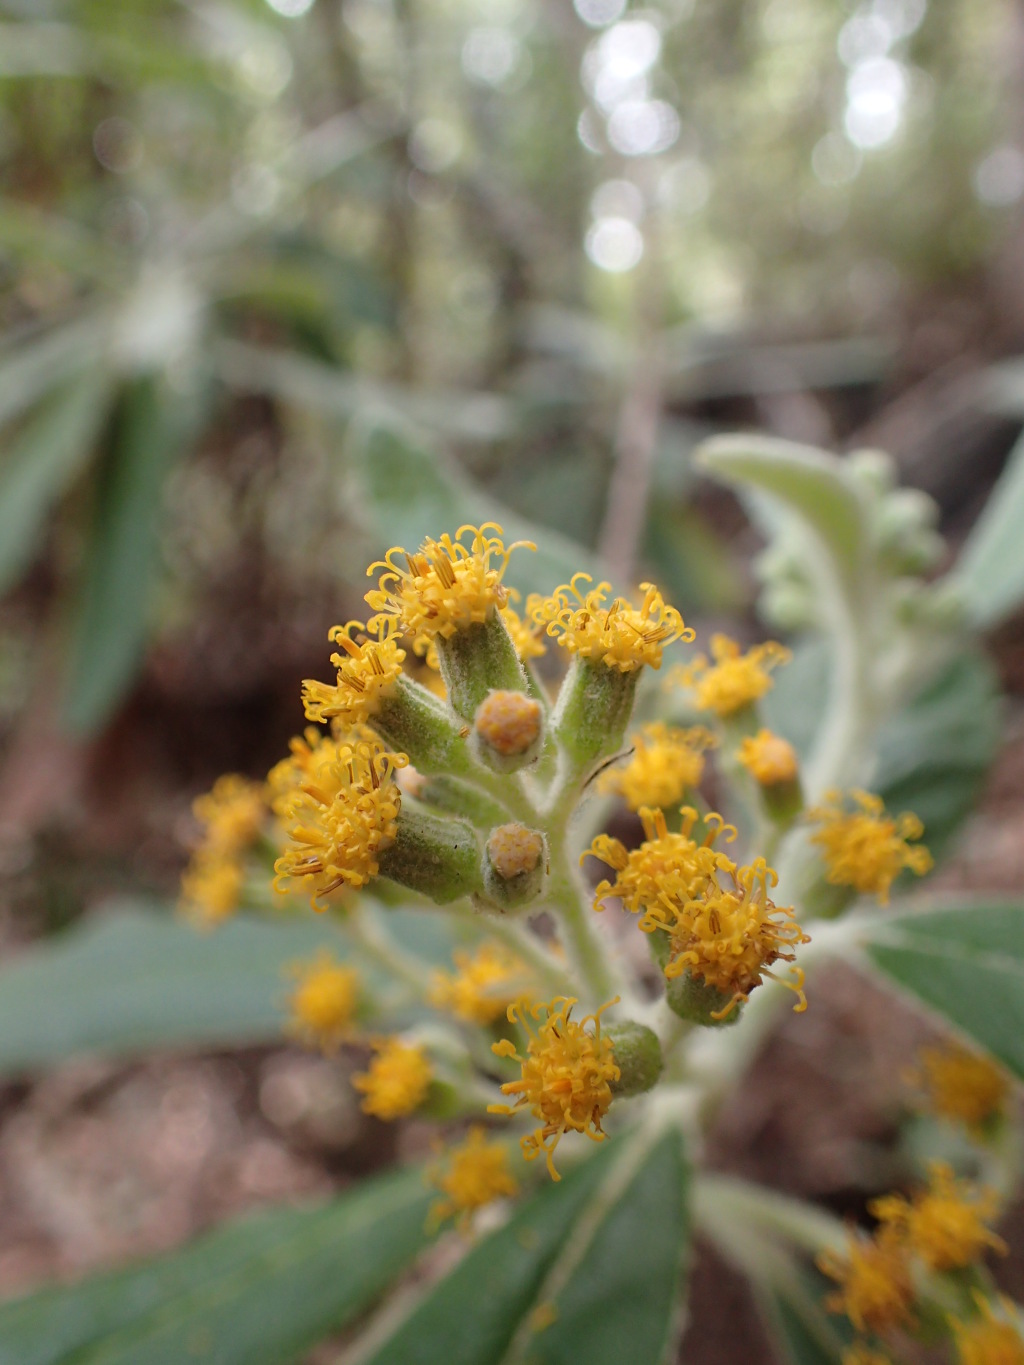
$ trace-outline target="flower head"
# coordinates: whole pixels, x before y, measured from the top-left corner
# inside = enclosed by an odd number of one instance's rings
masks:
[[[459,528],[454,538],[446,534],[438,541],[427,538],[416,554],[396,546],[367,570],[370,575],[381,569],[377,588],[367,593],[365,599],[376,614],[368,623],[368,629],[384,631],[392,621],[394,629],[417,637],[417,651],[436,636],[447,638],[473,624],[483,623],[507,603],[508,591],[501,582],[511,554],[517,547],[536,548],[531,542],[519,541],[506,548],[501,538],[503,529],[494,523],[486,523],[479,528],[467,524]],[[471,544],[462,543],[467,536]]]
[[[435,1202],[431,1209],[431,1221],[436,1224],[456,1215],[463,1226],[467,1225],[473,1213],[497,1199],[514,1197],[518,1192],[518,1183],[509,1170],[507,1149],[502,1143],[488,1140],[483,1126],[473,1125],[469,1130],[465,1141],[447,1152],[445,1161],[428,1171],[428,1177],[444,1197]]]
[[[1000,1297],[998,1315],[991,1301],[975,1292],[975,1299],[981,1314],[967,1322],[951,1318],[958,1354],[959,1365],[1024,1365],[1024,1343],[1014,1305],[1007,1299]]]
[[[738,643],[730,638],[720,634],[712,637],[710,646],[713,664],[704,656],[699,656],[677,673],[678,679],[685,686],[693,689],[696,704],[700,709],[712,711],[724,720],[760,699],[773,685],[770,671],[792,659],[790,651],[772,640],[755,646],[743,654]]]
[[[230,917],[239,906],[245,879],[244,867],[237,855],[220,853],[205,856],[196,852],[182,876],[180,904],[184,912],[199,925],[211,927]]]
[[[890,1240],[868,1239],[851,1233],[844,1255],[826,1251],[818,1259],[819,1269],[839,1283],[839,1289],[826,1299],[826,1306],[830,1311],[846,1314],[857,1331],[878,1333],[913,1324],[914,1290],[909,1261],[903,1247]]]
[[[582,1132],[596,1142],[604,1139],[601,1122],[613,1099],[611,1084],[621,1078],[611,1041],[601,1033],[601,1015],[615,999],[578,1023],[570,1018],[575,999],[558,996],[548,1004],[535,1004],[525,997],[507,1008],[508,1021],[521,1024],[529,1036],[525,1057],[506,1039],[492,1045],[496,1055],[514,1059],[522,1065],[520,1079],[502,1084],[503,1094],[519,1096],[513,1105],[490,1105],[489,1112],[512,1114],[528,1109],[540,1122],[537,1129],[520,1140],[525,1159],[534,1160],[543,1150],[551,1179],[560,1179],[553,1162],[555,1149],[566,1131]],[[595,1026],[591,1033],[585,1029],[588,1022]],[[544,1015],[539,1028],[532,1024]]]
[[[415,1112],[426,1097],[432,1077],[432,1068],[423,1046],[405,1043],[398,1037],[372,1039],[371,1045],[375,1053],[366,1072],[353,1076],[353,1086],[365,1095],[361,1107],[366,1112],[388,1122]]]
[[[203,834],[182,877],[181,904],[184,911],[199,923],[211,926],[229,917],[237,909],[244,883],[243,852],[258,839],[267,814],[267,794],[264,785],[235,774],[227,774],[217,779],[211,791],[196,798],[192,811],[203,828]]]
[[[639,609],[622,597],[609,598],[612,585],[603,581],[584,593],[580,587],[593,581],[588,573],[576,573],[568,585],[560,585],[548,599],[535,595],[528,600],[526,611],[537,626],[541,626],[566,650],[592,662],[625,673],[633,672],[646,665],[656,669],[660,667],[663,647],[676,640],[693,641],[695,632],[686,626],[679,612],[666,604],[660,592],[651,584],[640,584],[644,596]]]
[[[546,653],[546,646],[542,635],[538,634],[519,614],[512,605],[506,605],[499,613],[511,637],[517,654],[522,662],[526,662],[531,659],[541,657]],[[519,594],[513,589],[508,589],[509,599],[519,601]]]
[[[647,839],[637,848],[629,850],[619,840],[606,835],[598,835],[583,857],[593,856],[609,865],[617,873],[614,881],[602,880],[594,890],[594,909],[602,909],[604,899],[619,896],[626,910],[637,913],[659,903],[663,896],[679,899],[689,899],[700,895],[717,869],[735,867],[728,855],[712,846],[719,836],[731,842],[736,836],[736,828],[725,823],[721,816],[713,812],[702,818],[706,833],[699,844],[691,835],[700,817],[693,807],[682,807],[682,824],[680,832],[668,832],[663,811],[643,807],[639,813]]]
[[[670,958],[664,972],[670,980],[685,972],[730,997],[728,1004],[712,1018],[723,1018],[748,999],[750,992],[761,984],[764,976],[774,977],[769,968],[777,961],[793,961],[793,947],[810,940],[795,921],[793,908],[776,906],[767,893],[777,883],[777,874],[760,858],[752,866],[714,872],[702,894],[694,898],[677,898],[666,894],[649,907],[639,926],[647,932],[664,929],[670,937]],[[793,981],[782,982],[798,995],[795,1011],[806,1010],[802,972],[795,967]]]
[[[963,1123],[970,1131],[979,1132],[990,1118],[1005,1112],[1009,1091],[1009,1083],[1006,1074],[994,1061],[954,1043],[946,1046],[922,1049],[918,1058],[920,1068],[907,1078],[922,1091],[926,1107],[939,1117]]]
[[[301,736],[293,737],[289,742],[289,754],[271,769],[266,779],[271,809],[282,820],[287,819],[290,801],[300,790],[305,783],[316,781],[320,773],[338,760],[339,741],[308,725]]]
[[[315,768],[302,781],[297,792],[285,800],[283,817],[290,844],[275,864],[275,886],[292,879],[311,890],[313,907],[323,897],[345,885],[359,888],[379,872],[378,856],[396,838],[401,798],[393,770],[408,763],[406,755],[390,753],[374,740],[338,744],[336,757]]]
[[[332,1052],[351,1030],[358,1002],[359,978],[355,970],[337,962],[328,950],[322,949],[312,961],[291,965],[290,972],[297,980],[288,1002],[289,1014],[288,1031],[301,1040],[320,1047],[326,1052]]]
[[[829,884],[852,886],[859,892],[876,894],[882,904],[887,904],[892,881],[906,868],[918,875],[926,874],[934,864],[931,855],[923,845],[910,845],[907,841],[920,839],[924,827],[916,815],[906,813],[893,817],[886,815],[881,797],[856,789],[851,794],[856,810],[848,810],[839,791],[826,792],[822,805],[807,812],[808,820],[822,827],[810,837],[823,851]]]
[[[375,713],[382,698],[389,694],[401,672],[406,655],[395,637],[395,622],[388,617],[377,629],[375,639],[366,634],[366,628],[359,620],[333,627],[328,638],[339,646],[339,651],[330,656],[336,671],[336,683],[332,685],[306,679],[303,683],[303,702],[307,719],[320,722],[337,719],[345,728],[365,724]],[[363,637],[358,643],[353,636],[357,633]]]
[[[474,719],[474,728],[482,740],[501,756],[510,757],[526,754],[536,742],[541,732],[542,708],[538,700],[522,692],[503,690],[492,690],[477,708]]]
[[[743,738],[737,756],[739,761],[762,787],[774,786],[794,781],[797,776],[799,764],[795,750],[789,741],[762,727],[756,736]]]
[[[500,945],[484,942],[472,953],[456,950],[453,955],[456,971],[452,973],[438,971],[434,973],[429,992],[429,1001],[437,1009],[448,1011],[467,1022],[486,1026],[504,1017],[508,1006],[516,996],[516,984],[521,981],[523,970],[519,961]]]
[[[869,1211],[929,1267],[939,1272],[967,1266],[978,1259],[988,1246],[1006,1252],[1006,1244],[984,1225],[999,1207],[995,1191],[978,1191],[967,1182],[956,1180],[950,1167],[941,1161],[930,1164],[930,1185],[910,1199],[894,1194],[872,1200]]]
[[[632,736],[633,751],[625,763],[606,769],[598,780],[599,790],[619,794],[633,811],[637,811],[644,807],[669,807],[678,805],[687,790],[695,788],[701,781],[705,763],[703,751],[716,745],[717,739],[704,726],[685,729],[669,726],[662,722],[652,722]]]

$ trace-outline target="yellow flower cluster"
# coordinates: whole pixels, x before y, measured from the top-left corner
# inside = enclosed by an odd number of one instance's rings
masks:
[[[714,847],[714,841],[722,835],[729,843],[736,838],[736,829],[714,812],[702,818],[706,833],[699,844],[691,835],[700,817],[693,807],[683,807],[681,831],[668,832],[664,811],[642,807],[639,812],[646,839],[637,849],[629,850],[616,838],[603,834],[596,837],[591,846],[581,857],[594,856],[612,868],[617,873],[614,881],[602,880],[594,890],[594,909],[602,910],[604,899],[619,897],[627,911],[636,913],[658,903],[662,896],[674,899],[689,899],[701,893],[714,871],[734,866],[728,855]]]
[[[759,785],[766,787],[773,787],[796,780],[799,765],[795,749],[787,740],[762,727],[755,736],[748,736],[743,739],[737,754],[738,759]]]
[[[488,1026],[504,1016],[509,1005],[516,997],[516,987],[523,977],[522,964],[500,945],[484,942],[472,953],[455,950],[453,957],[456,970],[452,973],[438,971],[434,973],[428,992],[429,1003],[439,1010],[446,1011],[469,1023]]]
[[[830,1311],[845,1314],[858,1332],[878,1335],[915,1325],[918,1270],[940,1273],[961,1270],[976,1263],[989,1247],[1005,1252],[1005,1244],[985,1224],[997,1211],[997,1198],[992,1191],[980,1191],[968,1182],[957,1180],[949,1166],[937,1161],[929,1167],[929,1185],[909,1198],[895,1193],[871,1201],[869,1210],[879,1223],[871,1237],[851,1232],[844,1254],[824,1253],[817,1261],[823,1272],[838,1283],[839,1288],[825,1300]],[[976,1357],[990,1365],[988,1357]]]
[[[613,1000],[579,1022],[570,1019],[576,999],[558,996],[548,1004],[537,1004],[525,997],[507,1008],[508,1021],[522,1025],[528,1036],[525,1056],[507,1038],[492,1045],[494,1054],[517,1061],[521,1067],[521,1078],[501,1085],[503,1094],[519,1096],[513,1105],[489,1105],[489,1112],[511,1115],[527,1109],[540,1121],[538,1127],[520,1140],[525,1160],[534,1160],[543,1150],[551,1179],[560,1180],[553,1158],[559,1142],[567,1131],[583,1133],[597,1142],[605,1138],[600,1124],[613,1099],[611,1085],[621,1077],[611,1041],[601,1033],[601,1013],[617,1001]],[[587,1032],[586,1024],[593,1023],[594,1032]],[[539,1020],[545,1018],[537,1029],[532,1021]]]
[[[934,866],[931,854],[923,845],[910,845],[908,841],[920,839],[924,827],[916,815],[906,813],[894,818],[885,814],[883,801],[876,795],[860,790],[850,793],[855,809],[851,812],[844,803],[842,793],[834,790],[826,793],[823,804],[806,812],[807,820],[821,826],[810,838],[822,849],[829,883],[852,887],[862,894],[876,894],[882,904],[887,904],[892,881],[906,868],[922,876]]]
[[[508,631],[519,658],[524,662],[541,657],[546,653],[546,646],[543,639],[519,614],[512,606],[508,605],[500,610],[501,617]],[[519,594],[512,589],[508,589],[509,597],[515,600],[519,600]]]
[[[370,631],[407,633],[416,640],[418,653],[437,636],[448,638],[471,625],[485,623],[495,611],[507,605],[508,591],[501,582],[511,554],[517,547],[536,548],[531,542],[519,541],[505,549],[500,525],[487,522],[479,528],[469,525],[460,527],[454,538],[446,534],[438,541],[427,538],[416,554],[396,546],[366,571],[371,575],[381,569],[377,588],[364,595],[375,614],[367,624]],[[471,538],[468,547],[462,540]]]
[[[1014,1304],[1008,1298],[1000,1297],[998,1301],[998,1313],[990,1300],[975,1291],[974,1300],[979,1311],[977,1316],[967,1322],[955,1318],[951,1320],[958,1352],[959,1365],[1024,1365],[1024,1337],[1021,1323]]]
[[[393,770],[408,763],[406,755],[389,753],[376,741],[339,742],[335,758],[316,764],[300,783],[298,791],[284,799],[282,817],[290,844],[275,863],[275,887],[285,891],[290,880],[309,888],[314,909],[322,909],[317,900],[345,885],[359,888],[378,873],[378,857],[395,839],[401,799]]]
[[[612,585],[603,581],[584,593],[580,587],[593,581],[588,573],[576,573],[568,585],[561,585],[547,598],[532,594],[527,603],[528,616],[570,653],[623,673],[633,672],[646,665],[655,669],[660,667],[663,648],[674,640],[692,641],[695,637],[693,630],[687,627],[678,611],[666,604],[660,592],[651,584],[640,584],[640,590],[644,595],[639,609],[622,597],[609,598]]]
[[[290,1019],[286,1030],[302,1042],[319,1047],[326,1053],[333,1052],[350,1033],[357,1009],[359,993],[359,977],[356,971],[337,962],[328,950],[322,949],[311,962],[294,964],[289,973],[297,978],[288,1003]]]
[[[994,1062],[957,1044],[923,1049],[919,1055],[919,1069],[909,1073],[908,1081],[919,1088],[926,1107],[938,1117],[961,1123],[976,1136],[980,1135],[989,1121],[1005,1113],[1009,1094],[1009,1083],[1005,1072]]]
[[[406,653],[397,642],[394,621],[390,618],[379,626],[376,638],[368,636],[364,625],[357,621],[333,627],[328,638],[340,648],[329,659],[336,669],[336,683],[332,685],[308,679],[302,683],[303,706],[308,719],[322,723],[335,719],[344,727],[363,725],[373,717],[382,699],[390,693],[402,671]],[[358,644],[352,636],[358,632],[363,638]]]
[[[789,662],[792,656],[789,650],[773,641],[761,643],[742,654],[738,642],[718,633],[711,638],[710,647],[713,664],[703,654],[673,674],[673,679],[693,690],[695,703],[699,709],[712,711],[721,719],[727,719],[756,702],[774,686],[770,671],[781,664]]]
[[[444,1197],[433,1204],[430,1215],[431,1222],[436,1225],[451,1217],[457,1217],[461,1227],[466,1228],[475,1212],[498,1198],[512,1198],[518,1193],[518,1183],[509,1170],[507,1150],[501,1142],[488,1141],[482,1125],[472,1125],[469,1130],[465,1141],[447,1152],[444,1162],[428,1171],[428,1177]]]
[[[371,1044],[374,1054],[367,1071],[353,1076],[353,1086],[363,1094],[362,1109],[386,1122],[409,1115],[418,1108],[426,1097],[432,1078],[432,1069],[424,1047],[418,1044],[407,1043],[396,1037],[373,1039]]]
[[[680,728],[653,721],[631,737],[632,751],[627,761],[603,772],[598,781],[599,790],[619,795],[632,810],[638,811],[643,807],[676,807],[686,792],[698,787],[705,769],[704,751],[715,746],[718,740],[704,727]]]
[[[211,791],[195,799],[192,812],[203,827],[203,836],[183,874],[181,888],[181,907],[186,914],[200,924],[212,926],[231,916],[238,906],[244,881],[243,854],[258,838],[267,814],[267,800],[264,785],[234,774],[219,777]]]

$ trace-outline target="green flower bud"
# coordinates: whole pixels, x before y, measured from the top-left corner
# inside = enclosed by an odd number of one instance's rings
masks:
[[[492,690],[476,710],[472,740],[474,755],[487,766],[500,773],[511,773],[534,761],[539,753],[542,737],[543,709],[538,699],[520,691]]]
[[[632,713],[640,669],[624,672],[584,658],[575,657],[563,682],[551,720],[552,729],[560,745],[571,761],[575,770],[581,773],[601,758],[616,752],[620,747]]]
[[[737,1021],[742,1011],[739,1007],[731,1009],[725,1017],[715,1018],[715,1014],[723,1014],[733,998],[733,993],[723,991],[683,972],[678,977],[666,981],[666,1003],[680,1018],[709,1027],[721,1027],[731,1025]]]
[[[464,731],[447,706],[425,688],[403,674],[397,679],[393,692],[381,700],[372,719],[373,728],[393,751],[406,754],[419,773],[466,774],[470,763]]]
[[[536,899],[542,889],[546,873],[547,852],[543,835],[520,824],[514,822],[500,825],[492,831],[487,841],[483,863],[483,880],[485,895],[492,904],[503,910],[515,909]]]
[[[615,1062],[620,1071],[620,1079],[611,1083],[612,1094],[621,1097],[629,1097],[652,1089],[660,1077],[663,1065],[661,1046],[657,1036],[649,1027],[630,1021],[604,1026],[602,1033],[613,1045]]]
[[[461,820],[440,817],[415,807],[407,800],[402,803],[395,842],[379,855],[379,875],[401,884],[441,904],[478,892],[481,887],[479,850],[474,830]]]
[[[472,721],[480,705],[492,690],[526,691],[527,679],[506,626],[495,610],[485,622],[471,624],[457,631],[448,638],[439,635],[436,640],[441,672],[447,688],[449,703],[456,713],[467,721]]]

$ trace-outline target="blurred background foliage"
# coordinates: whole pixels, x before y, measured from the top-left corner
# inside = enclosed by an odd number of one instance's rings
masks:
[[[154,795],[125,776],[153,756],[130,721],[141,707],[158,716],[175,783],[195,790],[224,767],[266,768],[299,720],[294,679],[323,668],[326,627],[359,611],[366,556],[463,516],[492,517],[543,538],[534,572],[546,583],[571,566],[601,566],[621,583],[652,573],[690,615],[732,611],[748,599],[738,548],[749,549],[735,505],[694,478],[688,458],[696,441],[718,426],[750,425],[828,445],[885,443],[956,519],[977,504],[1005,454],[1022,384],[988,363],[1015,351],[1024,311],[1015,269],[1024,174],[1016,93],[1024,77],[1018,14],[1008,0],[659,0],[0,0],[0,720],[8,770],[0,785],[0,826],[42,828],[91,767],[116,768],[136,807]]]

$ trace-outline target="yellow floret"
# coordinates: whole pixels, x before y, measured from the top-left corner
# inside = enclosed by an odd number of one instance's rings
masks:
[[[205,855],[196,852],[182,876],[180,905],[182,912],[200,927],[211,928],[234,914],[240,902],[245,879],[243,865],[236,854],[221,854]]]
[[[497,827],[490,833],[487,843],[487,852],[490,863],[499,877],[506,881],[523,874],[534,871],[538,866],[544,853],[544,841],[539,833],[515,821]]]
[[[463,1227],[467,1226],[474,1212],[497,1199],[514,1197],[518,1192],[518,1183],[509,1170],[507,1150],[501,1142],[488,1141],[483,1126],[472,1125],[463,1144],[449,1150],[443,1163],[428,1171],[428,1177],[444,1196],[433,1204],[430,1215],[432,1223],[436,1224],[455,1216]]]
[[[501,617],[508,631],[520,660],[524,662],[541,657],[546,653],[546,646],[542,636],[538,635],[510,604],[500,610]],[[510,600],[519,600],[519,595],[514,589],[508,589]]]
[[[341,651],[330,656],[336,671],[336,683],[332,685],[308,679],[303,681],[303,703],[307,719],[320,722],[336,719],[346,728],[364,724],[376,713],[381,701],[393,691],[396,680],[401,675],[406,654],[395,637],[394,622],[389,620],[380,625],[376,639],[366,635],[367,627],[357,621],[333,627],[329,634],[330,640],[338,645]],[[358,644],[352,633],[359,633],[364,636]]]
[[[530,596],[526,609],[533,621],[570,653],[624,673],[633,672],[646,665],[656,669],[660,667],[663,647],[676,640],[693,641],[695,632],[686,626],[679,612],[666,604],[660,592],[651,584],[640,584],[644,597],[638,609],[622,596],[609,599],[612,585],[603,581],[584,593],[580,586],[593,582],[589,574],[577,573],[569,584],[558,587],[550,597]]]
[[[911,1073],[907,1079],[922,1091],[926,1106],[939,1117],[960,1122],[976,1134],[980,1132],[988,1120],[1005,1112],[1009,1093],[1009,1081],[1005,1072],[993,1060],[952,1043],[941,1047],[922,1049],[919,1056],[920,1069]]]
[[[601,910],[605,899],[619,896],[626,910],[636,913],[658,904],[663,896],[686,899],[700,895],[717,869],[732,869],[735,865],[727,854],[712,847],[720,835],[730,842],[736,838],[736,830],[713,811],[702,818],[706,834],[699,845],[691,835],[700,817],[693,807],[682,807],[682,830],[670,833],[667,829],[665,815],[661,810],[643,807],[638,811],[647,839],[637,848],[629,850],[619,840],[603,834],[596,837],[580,860],[592,855],[610,866],[617,873],[614,881],[602,880],[594,890],[594,909]]]
[[[454,538],[446,534],[438,541],[427,539],[416,554],[394,546],[383,559],[370,566],[368,575],[382,569],[377,588],[368,592],[364,598],[376,614],[368,623],[368,629],[410,634],[417,640],[417,651],[436,636],[447,638],[473,624],[481,624],[507,603],[508,591],[501,582],[511,554],[517,547],[536,548],[531,542],[519,541],[506,548],[501,538],[502,528],[492,522],[478,528],[468,525],[460,527]],[[472,538],[470,546],[461,543],[466,535]]]
[[[393,770],[408,763],[406,755],[390,753],[374,741],[338,744],[336,759],[327,762],[303,780],[297,792],[285,800],[283,818],[289,845],[275,863],[275,886],[282,891],[290,879],[310,890],[313,907],[321,910],[318,900],[345,885],[359,888],[379,872],[378,856],[395,841],[401,798]]]
[[[703,751],[716,745],[717,740],[704,726],[682,729],[653,721],[631,737],[632,752],[626,762],[606,770],[598,780],[598,790],[619,794],[632,810],[637,811],[644,807],[668,807],[678,805],[686,791],[697,787],[702,778],[705,764]]]
[[[327,949],[322,949],[312,961],[292,965],[288,970],[297,980],[288,1002],[289,1013],[288,1032],[302,1041],[319,1047],[331,1053],[350,1032],[358,1004],[359,978],[356,970],[338,963]]]
[[[893,818],[885,814],[883,800],[876,795],[858,789],[849,793],[857,809],[851,812],[845,807],[841,792],[834,790],[826,794],[822,805],[807,812],[807,820],[822,827],[810,837],[823,851],[829,884],[850,886],[865,894],[876,894],[882,904],[887,904],[892,881],[906,868],[921,876],[933,867],[933,859],[924,845],[911,846],[907,841],[920,839],[924,827],[916,815],[905,813]]]
[[[776,642],[770,641],[754,646],[743,655],[737,642],[723,635],[714,635],[710,643],[713,665],[702,655],[673,675],[685,686],[693,689],[696,705],[703,710],[710,710],[724,720],[752,704],[769,691],[773,685],[771,670],[791,660],[791,652]]]
[[[894,1241],[870,1240],[851,1233],[844,1256],[827,1251],[818,1258],[819,1269],[839,1284],[840,1288],[826,1299],[826,1307],[831,1311],[846,1314],[858,1332],[882,1333],[889,1329],[910,1326],[914,1321],[914,1290],[909,1262],[905,1250]]]
[[[405,1043],[399,1038],[382,1038],[371,1041],[374,1054],[367,1072],[353,1076],[353,1087],[364,1094],[361,1107],[366,1112],[388,1122],[413,1113],[425,1099],[432,1079],[432,1068],[423,1046]]]
[[[763,727],[756,736],[743,738],[737,756],[739,760],[761,786],[774,786],[794,781],[798,772],[798,761],[795,749],[788,741]]]
[[[558,996],[547,1004],[535,1004],[526,997],[508,1007],[508,1021],[521,1024],[529,1036],[525,1057],[506,1039],[491,1046],[496,1055],[520,1062],[521,1078],[502,1085],[503,1094],[519,1096],[513,1105],[489,1105],[489,1112],[511,1115],[528,1109],[540,1122],[536,1130],[520,1139],[524,1157],[531,1161],[544,1152],[551,1179],[560,1180],[552,1159],[559,1142],[567,1131],[581,1132],[597,1142],[606,1138],[600,1124],[613,1099],[611,1084],[621,1078],[611,1041],[601,1034],[601,1013],[617,1001],[611,1001],[578,1023],[570,1018],[575,999]],[[544,1021],[537,1029],[532,1024],[544,1015]],[[594,1023],[593,1033],[586,1030],[587,1023]]]
[[[521,692],[493,689],[480,704],[474,716],[474,727],[482,740],[500,755],[507,757],[525,754],[536,742],[540,734],[542,719],[542,707],[535,698]]]
[[[472,954],[457,950],[452,954],[456,969],[454,973],[439,971],[434,973],[429,992],[429,1001],[435,1008],[448,1011],[467,1022],[486,1026],[505,1016],[508,1005],[517,997],[516,985],[522,981],[523,965],[499,944],[483,943]]]
[[[218,778],[210,792],[197,797],[193,803],[193,813],[203,827],[203,834],[182,877],[180,907],[185,914],[199,924],[210,927],[231,916],[238,907],[244,883],[243,853],[258,839],[267,816],[267,791],[266,786],[233,773]]]
[[[1021,1333],[1021,1324],[1014,1304],[1009,1299],[999,1297],[999,1314],[991,1302],[975,1291],[974,1297],[981,1315],[967,1322],[951,1318],[958,1354],[958,1365],[1024,1365],[1024,1338]]]
[[[998,1198],[993,1190],[979,1191],[968,1182],[955,1180],[951,1167],[941,1162],[932,1162],[929,1169],[930,1185],[909,1200],[898,1194],[884,1196],[871,1202],[868,1210],[928,1266],[936,1271],[946,1271],[967,1266],[978,1259],[988,1247],[1005,1253],[1007,1244],[984,1225],[998,1210]]]

